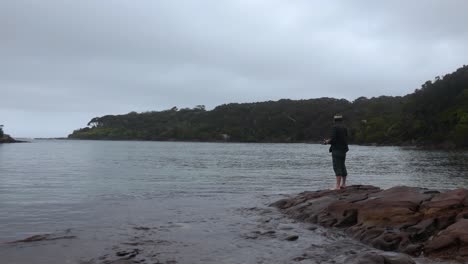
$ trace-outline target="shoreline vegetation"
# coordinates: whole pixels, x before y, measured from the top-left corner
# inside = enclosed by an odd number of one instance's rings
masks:
[[[343,114],[350,133],[350,144],[369,145],[415,146],[428,148],[463,149],[468,148],[468,82],[468,66],[464,66],[454,72],[426,82],[412,93],[404,96],[383,96],[370,98],[360,97],[351,102],[345,99],[325,98],[302,100],[281,99],[283,100],[252,103],[235,103],[219,105],[212,110],[206,110],[202,104],[192,108],[173,108],[166,110],[137,113],[133,112],[121,115],[109,115],[92,118],[86,127],[74,131],[67,138],[72,139],[105,140],[182,141],[205,142],[244,142],[267,143],[316,143],[327,137],[332,127],[332,116],[337,113]]]

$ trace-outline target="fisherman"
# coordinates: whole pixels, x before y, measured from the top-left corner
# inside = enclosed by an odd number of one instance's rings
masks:
[[[343,116],[339,114],[334,116],[334,126],[333,126],[331,138],[324,141],[324,144],[329,144],[331,145],[329,150],[332,154],[333,169],[335,173],[336,177],[336,190],[342,189],[346,187],[347,170],[345,164],[346,154],[349,150],[347,140],[348,136],[348,132],[347,128],[343,125]]]

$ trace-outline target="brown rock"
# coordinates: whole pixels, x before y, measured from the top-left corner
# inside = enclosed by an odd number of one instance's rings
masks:
[[[468,259],[468,189],[458,189],[441,193],[436,191],[412,187],[399,186],[384,190],[371,186],[356,185],[348,187],[344,190],[332,191],[328,190],[302,193],[295,197],[279,201],[273,204],[290,217],[307,222],[316,223],[326,227],[332,227],[345,228],[345,231],[356,239],[382,250],[403,252],[413,255],[418,255],[423,251],[427,256]],[[368,257],[368,261],[380,261],[378,256]]]
[[[464,208],[460,213],[458,213],[455,220],[457,221],[461,219],[468,219],[468,208]]]
[[[429,256],[440,257],[448,257],[459,256],[464,259],[468,261],[468,219],[460,219],[460,220],[446,229],[442,231],[431,240],[427,242],[424,249],[425,255]]]
[[[405,224],[416,224],[421,219],[421,215],[418,211],[419,205],[422,201],[432,198],[432,194],[424,194],[422,189],[411,187],[399,186],[370,195],[368,199],[357,203],[360,205],[358,222],[368,225],[385,226],[395,226]]]
[[[439,194],[429,201],[425,202],[421,205],[421,210],[426,216],[435,215],[441,212],[453,209],[456,209],[465,207],[465,201],[468,196],[468,190],[464,189],[458,189]]]
[[[409,244],[400,251],[403,252],[403,253],[415,256],[419,255],[420,253],[423,249],[423,245],[421,244]]]
[[[340,227],[348,227],[357,224],[357,211],[356,207],[352,202],[345,200],[339,200],[333,202],[329,204],[327,210],[318,215],[318,223],[324,226],[331,227],[331,226]]]

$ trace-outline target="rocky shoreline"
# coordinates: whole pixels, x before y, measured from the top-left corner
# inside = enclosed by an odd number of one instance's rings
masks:
[[[431,258],[458,260],[465,264],[468,260],[468,189],[459,189],[441,192],[440,191],[414,187],[398,186],[385,190],[369,185],[354,185],[338,191],[327,190],[304,192],[293,197],[280,200],[272,204],[288,216],[301,221],[320,225],[326,227],[341,229],[354,238],[377,249],[404,253],[413,256],[423,256]]]
[[[4,135],[1,139],[0,137],[0,143],[23,143],[26,141],[20,141],[15,139],[8,135]]]

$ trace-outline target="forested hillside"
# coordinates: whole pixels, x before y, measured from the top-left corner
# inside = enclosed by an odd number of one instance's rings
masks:
[[[402,97],[383,96],[375,98],[360,97],[352,102],[343,99],[323,98],[304,100],[284,100],[254,103],[232,104],[221,105],[208,112],[202,105],[191,109],[185,108],[181,109],[173,108],[168,110],[138,113],[133,112],[122,115],[109,115],[94,118],[89,122],[87,127],[74,131],[68,138],[85,139],[99,139],[122,140],[132,139],[147,140],[185,140],[208,141],[226,140],[244,142],[311,142],[318,141],[328,136],[332,123],[332,116],[337,113],[342,113],[350,130],[351,142],[357,143],[443,145],[447,146],[468,147],[468,66],[464,66],[455,72],[425,83],[413,93]]]

